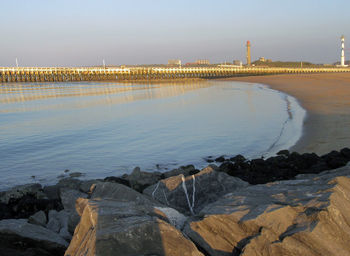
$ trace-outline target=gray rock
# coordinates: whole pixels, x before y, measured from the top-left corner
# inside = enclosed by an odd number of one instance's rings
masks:
[[[164,178],[168,178],[173,176],[177,176],[181,174],[183,174],[185,177],[190,175],[190,173],[192,173],[196,171],[195,167],[193,165],[190,165],[186,166],[181,166],[180,168],[171,170],[172,171],[164,172],[163,175]]]
[[[92,185],[95,184],[99,183],[101,181],[99,181],[95,179],[93,180],[82,181],[82,182],[79,187],[79,190],[85,193],[89,193]]]
[[[17,186],[14,187],[9,190],[2,193],[1,192],[0,201],[2,203],[8,204],[9,200],[12,199],[18,199],[26,195],[33,195],[38,199],[47,199],[46,195],[42,192],[42,186],[39,184],[36,183],[32,184],[28,184]]]
[[[47,220],[45,212],[41,211],[38,212],[33,215],[29,217],[28,222],[29,223],[42,226],[45,227],[46,225]]]
[[[65,210],[75,210],[75,203],[78,198],[87,198],[88,195],[84,193],[74,189],[66,188],[61,188],[60,191],[60,196],[62,203],[63,206]]]
[[[79,190],[80,184],[81,186],[82,181],[79,180],[71,177],[67,177],[60,180],[59,181],[57,184],[60,188],[68,188],[76,190]]]
[[[80,172],[72,172],[74,173],[70,173],[69,176],[73,178],[80,177],[84,174]]]
[[[48,222],[46,226],[46,228],[56,233],[59,233],[61,226],[58,215],[58,212],[55,210],[50,210],[48,216]]]
[[[91,198],[94,199],[100,198],[105,199],[111,199],[125,201],[133,201],[141,203],[143,203],[155,205],[157,203],[150,198],[124,185],[118,183],[108,182],[100,182],[102,183],[97,183],[91,195]],[[160,205],[159,203],[156,205]]]
[[[209,255],[261,255],[341,255],[350,255],[350,197],[350,166],[336,170],[324,172],[316,175],[300,175],[294,180],[274,182],[263,185],[251,185],[226,195],[217,201],[204,207],[199,214],[200,219],[189,222],[185,225],[184,232]]]
[[[215,171],[216,166],[213,165],[203,169],[202,171],[194,175],[189,176],[185,178],[182,174],[162,180],[160,182],[145,189],[143,193],[152,197],[163,204],[167,205],[180,211],[180,212],[196,214],[206,205],[216,200],[220,197],[228,193],[247,186],[247,183],[237,178],[229,176],[225,173]]]
[[[22,255],[22,251],[31,251],[33,254],[30,255],[63,255],[68,245],[68,243],[57,234],[38,225],[29,224],[26,219],[8,219],[0,221],[0,236],[1,240],[0,245],[1,253],[10,251],[16,255]]]
[[[202,255],[191,241],[185,238],[180,231],[168,223],[169,221],[162,209],[155,208],[151,205],[138,202],[114,200],[112,199],[80,199],[77,201],[84,205],[78,208],[83,210],[81,220],[75,231],[73,238],[65,255],[75,256],[80,255],[92,256],[93,255],[121,255],[125,256],[138,255],[181,255],[196,256]]]
[[[142,172],[139,167],[136,167],[131,174],[126,177],[126,178],[129,182],[131,187],[139,192],[142,192],[145,188],[158,182],[161,178],[162,174],[159,172]]]

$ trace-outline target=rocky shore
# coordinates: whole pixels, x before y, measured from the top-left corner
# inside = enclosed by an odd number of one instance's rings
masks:
[[[62,178],[56,185],[44,186],[37,184],[22,185],[0,193],[0,249],[1,255],[31,256],[70,255],[236,255],[350,255],[350,164],[350,149],[346,148],[320,156],[312,153],[299,154],[285,150],[270,158],[248,160],[239,155],[231,158],[219,157],[207,157],[208,167],[198,171],[192,164],[165,173],[155,172],[144,172],[137,168],[129,175],[93,180],[81,180],[71,177]]]

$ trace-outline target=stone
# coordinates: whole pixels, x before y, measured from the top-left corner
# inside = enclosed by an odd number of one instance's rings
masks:
[[[281,150],[275,155],[282,156],[289,156],[290,153],[289,150]]]
[[[202,209],[197,218],[187,222],[184,228],[184,233],[207,255],[223,256],[234,255],[248,256],[253,255],[261,256],[266,255],[350,255],[350,202],[349,198],[350,192],[350,165],[336,170],[322,172],[318,174],[304,174],[296,176],[295,180],[278,181],[262,185],[251,185],[232,192]]]
[[[64,209],[69,210],[75,210],[75,203],[78,198],[87,198],[88,195],[87,194],[74,189],[66,188],[61,188],[60,191],[60,196]]]
[[[106,177],[104,180],[104,181],[111,182],[119,183],[129,187],[131,186],[129,181],[128,180],[121,177],[119,177],[109,176],[110,177]]]
[[[249,184],[239,179],[217,171],[217,168],[214,164],[193,175],[186,178],[181,174],[160,181],[160,182],[145,189],[143,193],[153,198],[163,204],[176,209],[183,213],[195,215],[198,212],[207,204],[213,202],[225,194],[244,187]]]
[[[49,212],[49,220],[46,226],[47,228],[56,233],[57,233],[63,238],[69,242],[72,237],[71,233],[73,233],[75,227],[78,223],[80,219],[79,215],[77,221],[70,234],[70,224],[72,212],[65,210],[58,212],[54,210],[53,210]],[[76,211],[74,213],[77,215]]]
[[[188,165],[186,166],[182,166],[177,169],[174,169],[170,171],[166,172],[163,173],[162,178],[163,179],[182,174],[186,177],[190,175],[192,175],[198,172],[193,165]]]
[[[217,157],[215,160],[215,162],[224,162],[225,161],[225,157],[224,156],[219,156],[221,157]]]
[[[96,184],[94,189],[91,195],[91,199],[111,199],[123,201],[132,201],[144,204],[157,205],[161,205],[150,198],[128,187],[118,183],[106,182],[102,182],[97,184]]]
[[[95,179],[93,180],[82,181],[82,182],[79,187],[79,190],[82,192],[87,194],[90,193],[91,186],[97,183],[102,181],[100,181]]]
[[[68,245],[68,243],[57,234],[41,226],[28,223],[26,219],[8,219],[0,221],[0,249],[1,255],[11,255],[3,252],[7,252],[12,253],[12,255],[33,255],[44,256],[51,255],[63,255]]]
[[[68,230],[69,232],[73,233],[76,226],[79,223],[80,217],[77,213],[75,209],[76,201],[79,198],[86,198],[89,196],[88,195],[80,191],[68,188],[61,188],[60,191],[61,191],[60,195],[62,203],[63,206],[65,210],[69,217],[68,226]]]
[[[170,224],[162,208],[155,208],[151,205],[130,201],[123,201],[112,199],[100,199],[78,199],[84,206],[82,215],[81,220],[75,231],[73,238],[65,254],[66,256],[91,255],[121,255],[125,256],[142,255],[181,255],[196,256],[203,255],[190,240],[184,237],[180,231]]]
[[[0,196],[0,202],[3,203],[7,204],[12,200],[16,200],[21,198],[25,196],[26,195],[31,195],[36,198],[39,199],[47,199],[46,195],[42,192],[42,187],[39,183],[35,183],[33,184],[28,184],[16,186],[5,192]]]
[[[158,182],[161,178],[162,174],[159,172],[145,172],[141,171],[139,167],[136,167],[130,175],[128,175],[126,179],[129,181],[131,187],[139,192],[142,192],[145,188]]]
[[[29,217],[28,222],[29,223],[42,226],[45,227],[46,227],[47,220],[46,215],[44,211],[39,211],[33,215]]]
[[[72,178],[80,177],[84,174],[80,172],[72,172],[74,173],[70,173],[69,176]]]
[[[79,188],[82,183],[82,181],[71,177],[67,177],[60,180],[59,181],[57,184],[60,188],[68,188],[76,190],[79,190]]]

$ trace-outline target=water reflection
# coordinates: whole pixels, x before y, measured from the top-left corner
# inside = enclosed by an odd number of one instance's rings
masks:
[[[67,97],[106,96],[95,100],[92,99],[88,102],[84,102],[84,104],[79,104],[79,107],[95,106],[101,104],[117,104],[130,102],[138,100],[162,98],[175,96],[184,94],[187,92],[213,86],[213,83],[209,81],[187,81],[185,82],[149,83],[139,84],[141,83],[66,83],[54,83],[46,84],[30,83],[22,84],[20,83],[6,84],[0,86],[0,103],[7,104],[49,99],[55,99]],[[0,109],[0,112],[5,112],[28,111],[35,110],[26,104],[24,108],[14,108]],[[145,91],[142,93],[138,94],[137,91]],[[158,88],[162,88],[162,90],[157,90]]]

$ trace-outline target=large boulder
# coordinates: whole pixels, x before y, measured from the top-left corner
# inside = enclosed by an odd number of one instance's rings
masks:
[[[43,193],[41,184],[35,183],[33,184],[28,184],[16,186],[7,191],[4,192],[0,194],[0,202],[3,203],[7,204],[12,200],[17,200],[27,195],[29,195],[33,196],[37,199],[47,199],[46,195]]]
[[[184,216],[172,209],[160,207],[156,207],[146,203],[147,199],[135,201],[95,198],[97,199],[79,199],[77,205],[77,210],[82,215],[81,220],[75,231],[73,238],[65,254],[71,256],[83,255],[88,256],[97,255],[121,255],[125,256],[138,255],[186,255],[190,256],[203,255],[190,240],[186,239],[180,231],[170,224],[174,221],[181,225],[180,222],[184,222]],[[174,219],[170,220],[167,215],[171,215]],[[139,197],[143,197],[140,193]]]
[[[182,212],[195,215],[197,213],[206,205],[216,200],[220,197],[228,193],[244,187],[249,184],[237,178],[229,176],[225,173],[216,171],[216,166],[212,165],[204,169],[197,174],[186,177],[182,174],[165,179],[160,181],[156,184],[145,189],[143,193],[152,197],[163,204],[174,208]]]
[[[139,167],[135,167],[131,174],[126,176],[125,179],[128,180],[131,187],[139,192],[141,192],[147,187],[156,183],[161,179],[162,175],[160,172],[145,172],[141,171]]]
[[[8,219],[0,221],[0,254],[10,256],[27,255],[46,256],[50,255],[54,256],[59,255],[63,255],[68,245],[68,243],[57,234],[41,226],[28,223],[26,219]]]
[[[218,201],[208,205],[200,212],[197,218],[185,224],[184,232],[209,255],[221,256],[236,255],[291,255],[350,255],[350,176],[350,165],[336,170],[324,172],[317,175],[311,174],[298,175],[295,180],[274,182],[263,185],[254,185],[243,188],[226,195]]]

